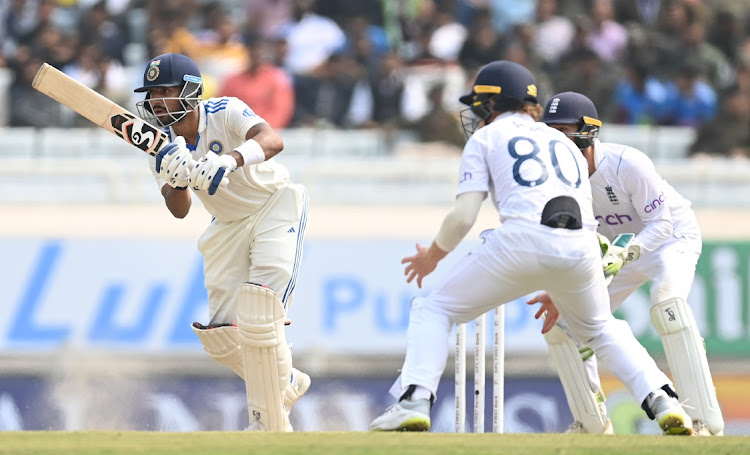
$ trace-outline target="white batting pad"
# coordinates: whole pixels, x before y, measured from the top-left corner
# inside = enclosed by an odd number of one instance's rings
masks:
[[[575,420],[583,425],[586,432],[596,434],[605,434],[607,419],[604,403],[599,401],[596,393],[592,391],[578,347],[573,339],[560,326],[556,325],[544,335],[549,347],[549,352],[562,383],[571,412]]]
[[[285,312],[281,301],[274,291],[262,286],[246,283],[241,286],[238,304],[238,315],[239,337],[244,359],[246,388],[250,429],[270,431],[285,431],[286,416],[283,403],[284,392],[290,381],[291,369],[291,353],[285,338],[284,326]]]
[[[685,410],[693,421],[702,421],[714,435],[723,434],[724,422],[717,398],[707,360],[704,341],[700,335],[691,308],[683,299],[675,298],[654,305],[651,310],[651,318],[655,328],[661,337],[667,359],[679,399],[685,403]]]
[[[192,328],[201,342],[206,353],[220,364],[230,368],[239,376],[244,379],[245,375],[244,366],[244,360],[240,346],[239,335],[239,330],[237,326],[230,325],[206,328],[202,328],[193,324]]]

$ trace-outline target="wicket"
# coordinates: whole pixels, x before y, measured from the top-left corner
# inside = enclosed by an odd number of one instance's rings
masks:
[[[492,431],[496,433],[503,433],[504,385],[504,319],[505,315],[504,304],[494,309],[493,380],[492,418],[493,422]],[[485,430],[485,380],[486,368],[485,364],[486,348],[486,314],[482,314],[475,321],[476,328],[474,358],[474,408],[473,431],[482,434]],[[455,378],[455,418],[456,432],[462,433],[466,431],[466,324],[456,324]]]

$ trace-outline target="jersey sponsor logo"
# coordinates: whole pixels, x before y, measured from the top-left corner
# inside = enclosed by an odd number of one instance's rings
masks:
[[[594,217],[599,221],[600,226],[603,222],[604,223],[611,226],[620,225],[624,224],[628,222],[632,222],[633,220],[631,216],[627,214],[610,214],[608,215],[598,215]]]
[[[242,114],[243,116],[248,117],[252,117],[257,115],[250,109],[245,109]]]
[[[619,199],[618,199],[616,194],[615,194],[611,185],[607,185],[605,188],[608,197],[610,201],[613,205],[619,205]]]
[[[650,213],[654,211],[665,202],[665,196],[663,192],[659,194],[659,196],[652,201],[646,206],[645,205],[644,210],[646,213]]]
[[[460,179],[459,183],[462,183],[471,179],[472,177],[472,173],[470,172],[464,172]]]

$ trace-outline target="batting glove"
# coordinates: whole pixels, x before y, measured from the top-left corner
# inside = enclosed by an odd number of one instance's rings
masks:
[[[196,164],[186,146],[185,139],[181,136],[177,136],[174,141],[166,144],[156,156],[156,162],[155,169],[161,178],[174,188],[181,189],[186,189],[188,185],[190,172]]]
[[[210,151],[200,159],[193,169],[189,176],[190,186],[195,190],[207,191],[209,195],[214,195],[220,186],[226,186],[229,182],[227,175],[237,168],[237,161],[230,155],[219,155]]]

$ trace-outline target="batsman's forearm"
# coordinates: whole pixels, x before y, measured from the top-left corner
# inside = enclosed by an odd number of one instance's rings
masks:
[[[180,190],[173,188],[169,185],[164,185],[162,188],[162,194],[165,200],[165,204],[174,217],[179,218],[184,218],[189,212],[191,205],[191,195],[189,189]]]

